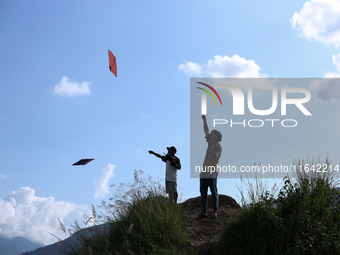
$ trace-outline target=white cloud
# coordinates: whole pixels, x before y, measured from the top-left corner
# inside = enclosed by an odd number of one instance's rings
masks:
[[[8,177],[9,176],[5,175],[0,174],[0,178],[3,178],[4,179]]]
[[[70,80],[67,76],[63,76],[58,84],[56,84],[52,92],[53,93],[60,96],[65,96],[72,97],[82,95],[91,95],[90,84],[92,83],[85,81],[84,81],[80,83],[74,81],[70,81]]]
[[[86,210],[86,206],[82,205],[77,205],[63,201],[57,201],[52,197],[39,197],[35,196],[35,190],[28,187],[22,187],[17,191],[13,191],[8,194],[2,199],[0,199],[0,235],[5,237],[12,238],[18,236],[22,236],[32,241],[47,244],[55,243],[58,240],[48,232],[52,233],[61,238],[66,238],[60,231],[56,231],[55,227],[58,223],[57,218],[64,219],[68,217],[72,217],[71,222],[77,219],[83,219],[82,214],[78,209]]]
[[[340,100],[340,85],[338,81],[332,79],[324,84],[320,87],[317,93],[318,98],[324,101],[335,101]]]
[[[184,64],[180,64],[178,67],[179,69],[189,76],[197,76],[201,75],[202,71],[202,68],[199,64],[191,62],[187,62]]]
[[[340,54],[337,56],[333,55],[332,58],[333,63],[336,67],[338,72],[333,72],[327,73],[325,77],[328,78],[339,78],[340,76]]]
[[[305,2],[302,8],[299,12],[295,12],[291,20],[292,27],[300,31],[303,36],[309,39],[314,39],[321,42],[328,44],[334,44],[338,47],[340,43],[340,0],[312,0],[309,2]]]
[[[94,182],[93,183],[95,187],[95,190],[94,195],[95,199],[102,198],[106,196],[109,192],[109,187],[108,182],[110,178],[114,178],[115,175],[114,175],[113,171],[116,165],[108,164],[108,166],[102,169],[102,175],[100,179],[98,181]]]
[[[178,66],[179,70],[190,76],[200,77],[223,78],[252,78],[265,77],[265,75],[260,73],[261,68],[252,60],[247,60],[236,54],[231,57],[218,55],[214,56],[214,59],[210,59],[207,64],[200,65],[196,63],[187,62]]]
[[[333,64],[336,66],[337,72],[330,72],[325,75],[325,79],[319,79],[315,80],[310,84],[309,89],[315,91],[318,99],[322,101],[330,101],[334,102],[335,101],[340,100],[340,79],[327,79],[330,78],[340,78],[340,53],[338,56],[332,55]]]
[[[330,101],[334,102],[335,101],[340,100],[340,88],[339,79],[321,79],[313,81],[309,87],[310,90],[312,90],[316,91],[317,98],[322,101]]]

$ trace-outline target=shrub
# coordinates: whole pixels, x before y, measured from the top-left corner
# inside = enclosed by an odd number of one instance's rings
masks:
[[[248,208],[242,209],[237,219],[229,224],[226,228],[221,241],[222,253],[225,254],[340,254],[340,211],[339,198],[340,194],[334,187],[334,179],[330,176],[322,176],[314,175],[313,178],[305,175],[297,178],[295,182],[287,178],[284,179],[284,183],[277,196],[272,195],[268,192],[264,192],[259,202],[250,204]]]
[[[152,182],[150,176],[148,182],[138,177],[143,173],[135,171],[135,179],[134,183],[128,185],[129,189],[127,192],[122,192],[123,183],[117,190],[114,196],[110,201],[114,200],[114,203],[103,201],[101,207],[106,210],[106,214],[98,217],[110,225],[107,233],[103,232],[94,236],[90,235],[82,235],[76,247],[65,251],[66,254],[98,254],[102,255],[109,254],[187,254],[188,237],[186,231],[183,214],[179,206],[173,203],[165,196],[163,188],[158,184]]]

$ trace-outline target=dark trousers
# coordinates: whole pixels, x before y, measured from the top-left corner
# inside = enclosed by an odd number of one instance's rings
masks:
[[[202,212],[206,213],[207,212],[208,200],[207,191],[208,193],[208,187],[210,187],[211,195],[212,195],[213,211],[216,212],[217,212],[218,206],[218,197],[217,182],[217,178],[201,178],[200,180],[200,184],[201,202]]]

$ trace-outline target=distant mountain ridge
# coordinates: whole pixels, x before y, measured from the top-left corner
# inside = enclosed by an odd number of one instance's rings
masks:
[[[23,237],[16,237],[12,239],[1,237],[0,238],[0,255],[17,255],[23,252],[29,251],[30,250],[34,250],[38,248],[43,246],[42,244],[34,243]]]
[[[107,230],[109,225],[107,223],[105,224],[85,228],[78,231],[71,237],[65,238],[62,242],[64,247],[65,246],[64,244],[71,246],[73,246],[76,240],[77,236],[77,234],[84,235],[91,235],[91,233],[99,231],[103,231]],[[51,255],[56,255],[65,254],[61,252],[61,247],[59,242],[56,242],[56,243],[42,247],[41,247],[37,249],[24,252],[22,255],[42,255],[46,254]],[[1,252],[0,255],[2,255]]]

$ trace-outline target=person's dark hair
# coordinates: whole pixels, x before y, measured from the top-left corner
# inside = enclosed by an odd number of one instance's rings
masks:
[[[211,133],[215,132],[213,133],[215,133],[217,137],[217,141],[215,142],[220,142],[222,140],[222,136],[221,132],[220,132],[216,130],[212,130]]]

